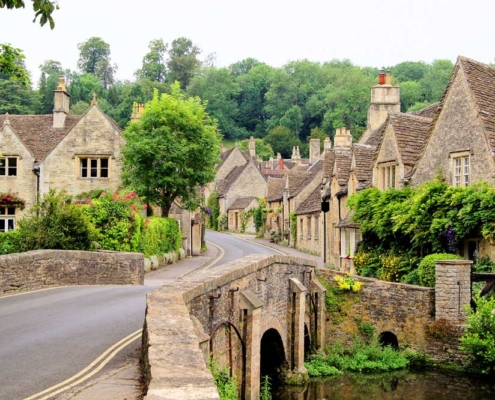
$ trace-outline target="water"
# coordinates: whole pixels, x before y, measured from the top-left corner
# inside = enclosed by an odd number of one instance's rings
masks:
[[[373,400],[438,400],[442,399],[457,400],[495,400],[495,381],[494,377],[486,378],[472,377],[464,374],[434,371],[422,372],[399,371],[390,373],[374,374],[347,374],[340,377],[310,382],[306,387],[280,387],[274,390],[273,400]]]

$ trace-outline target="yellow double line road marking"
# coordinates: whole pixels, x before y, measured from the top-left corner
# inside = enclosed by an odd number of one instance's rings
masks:
[[[47,400],[54,396],[74,387],[87,380],[98,372],[104,367],[114,358],[116,354],[141,336],[142,334],[142,329],[140,329],[119,341],[108,349],[85,368],[75,375],[68,379],[58,384],[44,390],[23,400]]]

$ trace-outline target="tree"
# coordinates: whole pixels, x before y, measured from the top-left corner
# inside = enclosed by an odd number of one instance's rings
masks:
[[[38,91],[40,98],[40,103],[38,112],[41,114],[48,114],[52,113],[54,106],[54,100],[53,91],[57,88],[59,76],[64,73],[61,63],[54,60],[47,60],[39,66],[41,73],[38,85]]]
[[[180,81],[181,88],[185,89],[194,75],[201,65],[201,61],[196,57],[202,52],[198,47],[194,45],[190,39],[184,37],[180,37],[172,42],[169,52],[169,59],[167,63],[168,71],[168,82]]]
[[[272,146],[266,142],[261,139],[255,138],[255,144],[256,156],[259,157],[263,160],[268,160],[275,155]],[[238,146],[239,150],[249,150],[249,139],[245,139],[240,142]]]
[[[280,152],[283,158],[290,158],[292,154],[292,148],[295,146],[300,146],[301,144],[300,140],[292,134],[288,128],[284,126],[278,126],[273,128],[270,132],[263,140],[272,147],[274,152]]]
[[[173,83],[170,94],[159,95],[156,89],[152,101],[146,104],[140,120],[130,124],[124,132],[127,143],[123,149],[124,161],[124,170],[123,177],[124,183],[132,187],[140,196],[144,196],[148,202],[161,206],[163,216],[167,216],[174,200],[178,199],[189,208],[193,208],[198,202],[196,191],[197,187],[213,181],[215,174],[214,166],[219,161],[220,145],[220,138],[215,121],[206,113],[204,103],[197,97],[186,98],[178,83]]]
[[[105,89],[107,89],[114,81],[114,74],[117,69],[115,64],[111,65],[110,52],[110,45],[98,37],[93,37],[84,42],[77,45],[80,52],[78,63],[78,68],[82,71],[97,76]]]
[[[30,84],[29,74],[26,70],[24,66],[23,61],[25,57],[22,53],[22,49],[15,48],[8,44],[0,44],[0,73],[6,76],[10,79],[17,80],[26,85]]]
[[[37,111],[39,98],[36,92],[33,91],[29,85],[27,86],[15,80],[0,79],[0,114],[4,114],[7,112],[10,114],[33,114]]]
[[[167,52],[167,46],[162,39],[151,40],[148,46],[149,52],[143,57],[141,70],[136,71],[135,75],[139,78],[147,78],[154,82],[164,82],[166,77],[167,69],[165,63],[165,59]]]
[[[392,76],[400,82],[412,81],[419,82],[432,67],[426,63],[421,61],[417,62],[413,61],[406,61],[395,65],[391,69]]]
[[[436,102],[440,100],[444,92],[453,70],[454,66],[450,60],[435,60],[432,65],[431,68],[420,81],[421,86],[426,100],[431,103]]]
[[[39,16],[40,18],[40,25],[43,26],[48,22],[51,29],[54,29],[55,25],[52,15],[55,9],[59,9],[58,3],[57,1],[43,0],[32,0],[33,4],[33,9],[35,13],[35,17],[33,21],[34,23]],[[18,8],[24,8],[25,4],[24,0],[0,0],[0,8],[5,8],[9,9]]]

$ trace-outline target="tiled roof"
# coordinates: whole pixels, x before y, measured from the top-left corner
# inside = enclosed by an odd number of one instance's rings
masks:
[[[287,174],[288,184],[288,194],[289,198],[294,197],[303,187],[305,181],[310,175],[311,177],[311,172],[302,170],[297,170],[293,169]]]
[[[283,192],[285,187],[286,179],[282,178],[268,177],[267,184],[267,202],[280,201],[283,199]]]
[[[321,189],[319,184],[313,191],[301,204],[296,210],[296,214],[300,215],[307,214],[317,213],[321,212]]]
[[[334,149],[335,153],[335,161],[334,174],[337,178],[338,182],[340,186],[346,186],[348,181],[351,164],[352,158],[352,149],[344,149],[338,148]]]
[[[466,77],[468,85],[473,95],[474,100],[478,109],[478,114],[483,124],[488,141],[490,144],[492,152],[495,151],[495,68],[491,66],[460,56],[458,59],[458,63],[462,69]]]
[[[284,166],[288,169],[290,170],[291,169],[296,165],[296,163],[292,161],[286,160],[284,160]]]
[[[251,203],[255,198],[256,197],[253,196],[249,197],[244,197],[236,199],[233,203],[229,208],[229,210],[235,210],[244,209],[250,205]]]
[[[331,150],[325,150],[323,164],[324,164],[323,171],[324,178],[331,178],[333,175],[333,170],[335,162],[335,152],[332,148]]]
[[[344,219],[340,219],[339,223],[336,226],[336,228],[359,228],[360,226],[360,224],[353,221],[352,218],[353,213],[351,211]]]
[[[439,109],[440,102],[436,102],[420,110],[409,113],[409,114],[430,118],[434,118]]]
[[[354,170],[356,177],[358,181],[358,189],[361,190],[371,185],[373,160],[376,149],[376,146],[361,144],[353,144],[353,155],[355,163]]]
[[[419,155],[427,137],[432,120],[432,119],[415,115],[401,113],[390,115],[389,122],[392,126],[394,130],[397,144],[403,165],[406,165],[414,166],[419,157]]]
[[[251,158],[249,150],[242,150],[241,153],[243,155],[247,162],[248,161],[251,159]]]
[[[65,136],[76,124],[81,119],[81,115],[68,115],[65,120],[65,126],[62,128],[53,128],[53,116],[51,115],[8,115],[7,117],[10,123],[12,129],[20,138],[33,155],[38,162],[41,162],[46,156]],[[0,127],[4,124],[6,117],[5,115],[0,115]]]
[[[234,148],[232,148],[228,150],[221,153],[220,155],[220,159],[221,159],[220,163],[216,165],[216,166],[217,171],[223,165],[226,160],[230,155],[233,152]]]
[[[221,196],[226,194],[234,183],[244,170],[249,164],[250,163],[246,163],[245,165],[239,166],[234,167],[230,172],[224,179],[217,182],[217,187],[218,195]]]
[[[379,147],[380,144],[387,125],[388,123],[388,116],[387,119],[375,130],[371,133],[369,137],[365,143],[366,144]]]

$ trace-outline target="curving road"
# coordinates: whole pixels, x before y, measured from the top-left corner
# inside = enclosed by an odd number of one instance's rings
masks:
[[[143,325],[146,303],[146,293],[156,289],[160,281],[155,278],[149,282],[156,286],[100,286],[66,287],[24,293],[0,297],[0,400],[42,400],[67,385],[37,396],[33,396],[66,380],[84,370],[96,359],[116,343],[141,329]],[[210,266],[220,265],[251,254],[281,254],[275,250],[256,244],[229,234],[207,231],[205,239],[221,247],[223,256]],[[141,346],[138,332],[128,343],[99,373],[122,366],[130,356],[135,357]],[[187,259],[176,264],[173,268],[187,270],[191,266]],[[85,371],[82,377],[97,369],[96,366]]]

